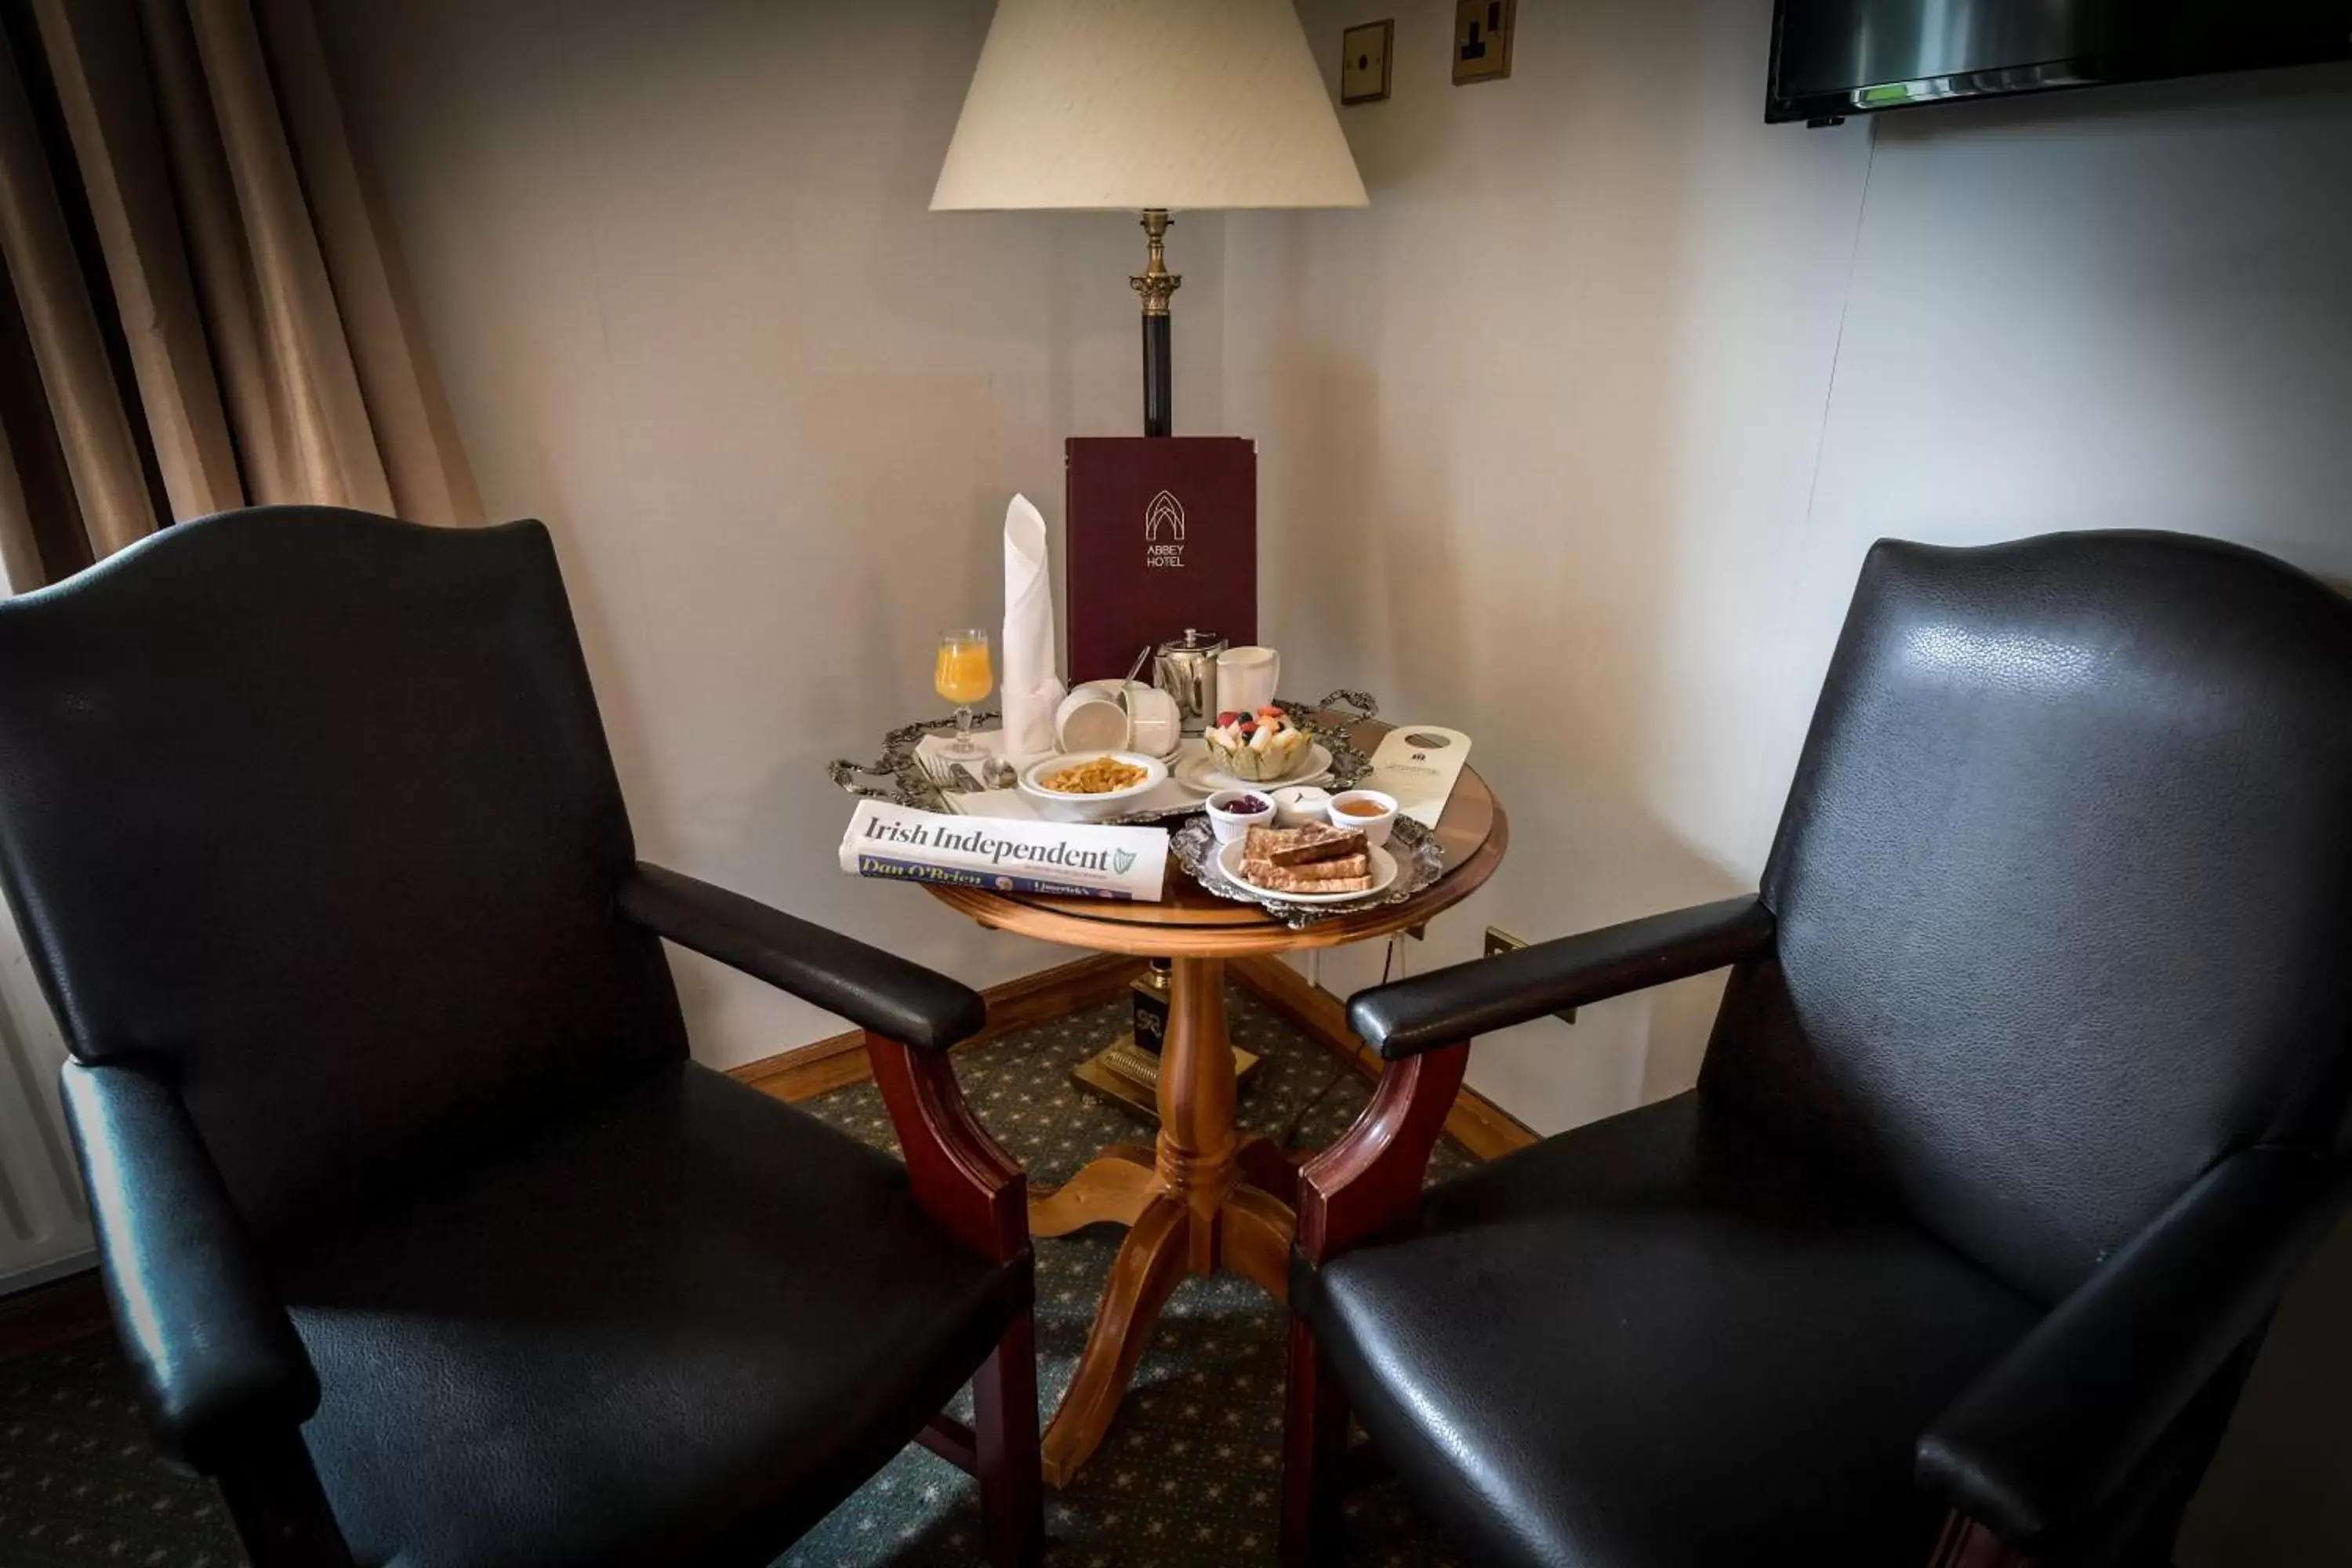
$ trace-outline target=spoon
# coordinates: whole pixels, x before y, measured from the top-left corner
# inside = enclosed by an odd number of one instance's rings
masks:
[[[1118,698],[1125,720],[1125,731],[1121,750],[1132,750],[1134,736],[1134,719],[1131,704],[1130,690],[1141,668],[1153,652],[1153,645],[1148,642],[1139,652],[1119,686]]]

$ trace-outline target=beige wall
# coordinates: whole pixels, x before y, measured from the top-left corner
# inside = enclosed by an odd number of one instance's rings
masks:
[[[1301,669],[1369,681],[1403,716],[1460,724],[1513,815],[1513,854],[1486,891],[1402,954],[1416,970],[1472,955],[1489,921],[1536,940],[1752,888],[1778,805],[1769,764],[1795,684],[1784,602],[1796,570],[1869,148],[1865,132],[1811,136],[1759,123],[1769,5],[1524,5],[1512,80],[1456,89],[1447,80],[1447,5],[1399,6],[1392,99],[1342,112],[1374,205],[1346,215],[1235,215],[1227,222],[1227,400],[1234,424],[1260,435],[1269,555],[1284,592],[1268,600],[1269,629]],[[1586,1010],[1572,1031],[1550,1020],[1481,1040],[1471,1081],[1542,1131],[1627,1107],[1687,1081],[1719,982],[1708,979]],[[1342,992],[1378,975],[1380,955],[1361,952],[1325,963],[1324,981]],[[1302,6],[1318,41],[1357,18],[1349,5]]]
[[[929,685],[933,633],[1001,616],[1001,517],[1011,492],[1026,489],[1058,530],[1064,437],[1140,429],[1136,305],[1124,279],[1141,261],[1136,223],[1115,216],[929,215],[924,208],[991,11],[985,0],[867,8],[730,0],[327,1],[329,38],[362,142],[373,155],[490,515],[543,517],[554,531],[644,853],[986,984],[1072,955],[973,929],[911,890],[845,879],[832,858],[847,805],[821,771],[829,757],[874,754],[883,729],[939,707]],[[698,961],[679,960],[698,1056],[721,1065],[753,1058],[839,1030],[836,1021]],[[1171,238],[1181,292],[1176,408],[1180,431],[1220,429],[1219,218],[1183,218]]]
[[[1308,679],[1368,681],[1403,716],[1461,723],[1514,814],[1514,851],[1487,890],[1403,953],[1415,969],[1471,955],[1488,921],[1538,939],[1754,887],[1862,552],[1883,533],[1961,543],[2087,525],[2171,527],[2243,541],[2352,582],[2352,303],[2342,284],[2352,232],[2352,70],[2339,68],[1912,112],[1822,132],[1760,123],[1769,0],[1523,5],[1511,80],[1456,89],[1447,81],[1447,4],[1416,0],[1398,7],[1392,99],[1341,110],[1374,205],[1354,214],[1235,215],[1227,220],[1225,405],[1233,426],[1259,436],[1272,595],[1265,628]],[[1691,1081],[1719,982],[1705,979],[1481,1040],[1470,1081],[1544,1131],[1629,1107]],[[1356,5],[1308,0],[1300,8],[1328,70]],[[1323,981],[1342,993],[1379,975],[1376,952],[1326,961]]]

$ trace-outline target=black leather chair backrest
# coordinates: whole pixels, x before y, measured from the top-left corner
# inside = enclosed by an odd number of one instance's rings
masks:
[[[1703,1082],[1885,1184],[1927,1226],[2000,1276],[2047,1299],[2067,1290],[2222,1155],[2263,1141],[2329,1145],[2339,1136],[2352,1061],[2352,603],[2261,553],[2186,536],[2120,532],[2060,535],[1970,550],[1883,542],[1871,551],[1804,749],[1762,889],[1779,921],[1776,960],[1734,972]]]
[[[266,1238],[327,1200],[395,1185],[548,1106],[684,1053],[684,1026],[658,940],[614,919],[614,889],[634,858],[631,836],[550,540],[537,522],[461,532],[319,508],[265,508],[176,526],[62,584],[0,605],[0,876],[73,1054],[88,1062],[136,1059],[173,1075],[241,1211]]]

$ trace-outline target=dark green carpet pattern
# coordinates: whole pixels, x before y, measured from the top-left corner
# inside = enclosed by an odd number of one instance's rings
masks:
[[[1275,1302],[1238,1278],[1186,1279],[1164,1313],[1106,1444],[1069,1489],[1046,1494],[1050,1568],[1217,1568],[1274,1562],[1283,1386],[1284,1316]],[[148,1447],[112,1344],[101,1336],[0,1366],[0,1568],[89,1568],[130,1564],[226,1568],[243,1559],[210,1486],[166,1467]],[[1013,1036],[958,1058],[959,1074],[979,1117],[1044,1187],[1066,1179],[1108,1142],[1149,1138],[1136,1121],[1071,1088],[1068,1070],[1125,1027],[1124,1001]],[[975,1483],[929,1451],[909,1447],[781,1559],[783,1568],[919,1568],[978,1561],[979,1521]],[[1040,1372],[1047,1414],[1072,1373],[1120,1234],[1108,1226],[1037,1245]],[[1238,1104],[1244,1128],[1275,1134],[1331,1079],[1336,1064],[1244,992],[1228,1000],[1233,1038],[1266,1059]],[[1354,1494],[1349,1501],[1349,1562],[1370,1568],[1439,1568],[1457,1562],[1391,1483]],[[895,1149],[888,1122],[870,1084],[827,1095],[803,1108],[875,1145]],[[1299,1142],[1318,1146],[1337,1136],[1364,1104],[1368,1086],[1346,1073],[1304,1124]],[[1465,1159],[1449,1145],[1441,1149],[1433,1174],[1461,1168]]]

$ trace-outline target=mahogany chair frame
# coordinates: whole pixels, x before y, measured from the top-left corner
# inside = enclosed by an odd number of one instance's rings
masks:
[[[947,1052],[918,1050],[869,1030],[864,1042],[875,1079],[898,1137],[917,1203],[935,1224],[961,1245],[996,1263],[1013,1264],[1030,1249],[1025,1173],[981,1125],[963,1097]],[[969,1427],[942,1413],[920,1435],[922,1444],[975,1477],[981,1487],[985,1547],[991,1568],[1032,1568],[1043,1548],[1043,1505],[1034,1308],[1023,1308],[973,1380],[975,1424]]]

